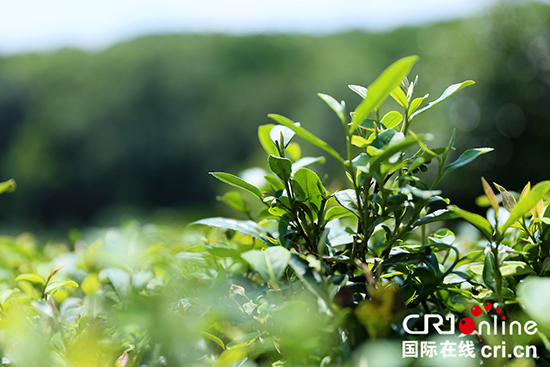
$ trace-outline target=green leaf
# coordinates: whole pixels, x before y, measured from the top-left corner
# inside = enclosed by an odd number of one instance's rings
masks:
[[[454,212],[450,211],[446,209],[441,209],[433,212],[421,218],[414,223],[414,227],[424,225],[429,223],[447,220],[458,218],[461,216]]]
[[[292,171],[292,163],[289,159],[285,158],[281,158],[274,155],[270,155],[268,159],[268,163],[272,172],[276,174],[283,182],[287,182],[290,178]]]
[[[16,184],[15,180],[11,179],[7,181],[5,181],[0,183],[0,194],[8,193],[13,192],[16,188],[17,185]]]
[[[67,281],[60,280],[56,281],[49,282],[47,286],[46,285],[45,293],[50,293],[53,291],[63,287],[78,287],[77,283],[73,281]]]
[[[271,129],[270,133],[270,137],[272,141],[274,144],[278,144],[281,140],[281,138],[285,148],[290,144],[290,142],[295,134],[295,132],[291,129],[285,126],[276,125]],[[299,123],[294,123],[295,126],[299,126]]]
[[[371,145],[372,146],[378,149],[380,149],[389,144],[393,141],[398,140],[396,141],[403,140],[404,136],[402,133],[398,132],[394,129],[389,129],[379,133],[373,141]]]
[[[505,261],[500,267],[500,272],[503,277],[512,276],[523,275],[532,273],[535,271],[527,263],[520,261]]]
[[[294,173],[291,183],[297,200],[305,203],[317,214],[319,210],[322,202],[327,195],[326,189],[325,189],[316,173],[306,168],[301,168]]]
[[[36,274],[21,274],[15,278],[15,281],[25,280],[34,283],[38,283],[44,285],[46,284],[46,282],[43,278]]]
[[[282,182],[277,178],[272,176],[264,176],[264,177],[269,184],[273,187],[274,191],[280,191],[284,190],[284,186]]]
[[[408,107],[408,102],[407,97],[404,92],[400,86],[398,86],[390,93],[391,97],[398,103],[402,106],[406,108]]]
[[[320,156],[318,157],[305,157],[293,163],[292,168],[293,172],[294,172],[303,167],[308,166],[315,163],[319,163],[324,164],[326,160],[324,156]]]
[[[401,59],[395,62],[386,69],[383,72],[368,88],[368,95],[356,109],[352,121],[350,132],[353,132],[358,125],[373,111],[381,105],[395,88],[399,86],[402,81],[409,72],[413,65],[418,60],[418,56],[410,56]]]
[[[253,269],[267,282],[272,281],[276,283],[282,276],[289,263],[291,255],[290,251],[280,246],[274,246],[261,251],[255,250],[248,251],[241,254],[241,257],[250,264]]]
[[[293,121],[283,116],[275,114],[269,114],[268,116],[279,123],[289,128],[295,132],[299,136],[310,143],[324,150],[343,163],[344,159],[329,145],[325,142],[314,135],[300,126],[296,126]]]
[[[469,149],[462,153],[460,157],[455,161],[446,166],[444,170],[445,173],[448,173],[473,161],[479,156],[486,153],[490,152],[494,150],[493,148],[475,148],[473,149]]]
[[[349,212],[346,208],[339,206],[335,206],[337,207],[333,207],[328,210],[325,216],[325,222],[328,222],[335,219],[345,217],[351,215],[350,210]]]
[[[412,119],[419,114],[424,112],[434,107],[455,93],[462,89],[475,83],[474,81],[468,80],[461,83],[454,84],[448,87],[442,94],[439,98],[434,101],[430,102],[427,106],[413,113],[410,117]]]
[[[490,241],[492,241],[493,235],[493,229],[490,223],[483,217],[477,214],[469,212],[458,207],[454,205],[451,205],[446,208],[465,220],[474,226]]]
[[[390,111],[382,118],[381,123],[388,129],[392,129],[400,123],[403,119],[403,115],[400,113],[396,111]]]
[[[205,338],[215,343],[225,350],[225,346],[222,340],[219,338],[207,332],[201,331],[200,334]]]
[[[321,281],[317,275],[313,270],[309,267],[308,262],[303,259],[296,253],[291,253],[291,257],[288,265],[292,268],[296,275],[305,285],[311,293],[322,299],[323,299],[323,290],[320,284]]]
[[[490,289],[497,294],[497,279],[500,278],[500,273],[496,267],[496,263],[494,254],[490,251],[485,254],[484,264],[482,276],[484,284]]]
[[[364,99],[367,97],[367,88],[357,85],[348,85],[348,88],[356,93]]]
[[[395,144],[391,144],[380,154],[372,158],[371,162],[370,160],[371,169],[377,169],[380,165],[383,162],[390,158],[395,154],[404,150],[418,142],[414,138],[408,137]]]
[[[239,192],[233,191],[231,191],[226,193],[222,196],[218,198],[219,201],[223,201],[225,203],[229,206],[239,211],[244,213],[248,212],[248,209],[246,204],[242,196]]]
[[[6,289],[1,292],[0,293],[0,305],[2,306],[11,298],[12,294],[17,293],[20,291],[16,288],[14,289]]]
[[[265,124],[267,125],[262,125],[258,127],[258,137],[261,144],[265,151],[269,154],[277,155],[278,151],[270,136],[271,129],[276,125],[272,124]]]
[[[347,128],[347,119],[346,115],[345,106],[329,95],[320,93],[318,93],[318,96],[325,101],[330,108],[334,111],[342,122]]]
[[[547,311],[550,309],[550,278],[546,277],[530,277],[518,284],[517,293],[521,303],[526,313],[538,323],[543,324],[547,329],[550,325],[550,312]]]
[[[503,205],[506,210],[510,213],[511,213],[513,209],[516,204],[516,201],[514,197],[503,187],[493,182],[493,185],[497,188],[501,195]]]
[[[257,196],[261,200],[263,200],[263,196],[259,188],[258,188],[236,176],[228,173],[218,172],[212,172],[208,173],[215,177],[219,180],[230,185],[241,188],[250,192]]]
[[[412,114],[429,95],[429,94],[424,95],[426,96],[416,98],[412,101],[409,110],[409,116]]]
[[[192,224],[206,225],[213,227],[233,230],[249,235],[258,240],[272,247],[273,243],[267,236],[267,232],[261,227],[253,221],[247,221],[230,219],[219,217],[214,218],[210,218],[204,219],[191,223]]]
[[[358,206],[356,193],[353,189],[343,190],[337,191],[334,195],[335,198],[340,205],[358,217],[360,217],[359,207]]]
[[[529,192],[528,194],[521,198],[519,200],[514,207],[508,219],[500,228],[501,231],[503,231],[510,226],[519,219],[524,216],[536,205],[538,201],[542,199],[550,189],[550,181],[543,181],[534,186]]]

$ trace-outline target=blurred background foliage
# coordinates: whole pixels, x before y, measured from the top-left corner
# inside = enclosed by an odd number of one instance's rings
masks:
[[[497,149],[443,182],[444,195],[468,210],[477,210],[473,199],[480,194],[479,176],[517,191],[529,180],[536,182],[547,179],[550,166],[545,149],[550,133],[550,7],[536,3],[524,6],[502,5],[483,17],[433,25],[422,28],[404,28],[381,34],[355,32],[323,36],[287,35],[256,35],[252,36],[198,35],[149,36],[126,42],[97,53],[66,49],[44,54],[27,54],[0,58],[0,170],[2,179],[14,178],[18,183],[18,192],[3,198],[0,214],[4,230],[16,233],[32,224],[34,233],[41,228],[58,228],[64,232],[72,226],[118,224],[123,213],[158,221],[169,218],[183,221],[221,213],[215,197],[223,190],[207,171],[237,172],[250,164],[267,168],[256,135],[256,127],[267,122],[267,113],[278,113],[307,124],[317,134],[331,144],[342,140],[337,120],[315,93],[322,92],[347,101],[353,107],[361,101],[345,87],[349,84],[367,84],[390,63],[403,56],[417,54],[422,58],[410,75],[420,75],[418,92],[433,91],[432,100],[450,84],[473,78],[477,84],[416,123],[415,131],[447,136],[456,127],[458,152],[474,146],[491,146]],[[322,169],[333,172],[330,158]],[[326,186],[338,186],[338,178]]]

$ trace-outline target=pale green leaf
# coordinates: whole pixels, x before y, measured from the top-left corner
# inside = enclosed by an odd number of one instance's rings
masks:
[[[352,121],[350,131],[353,132],[358,125],[373,111],[381,105],[395,88],[399,86],[402,81],[409,72],[413,65],[418,60],[418,56],[410,56],[401,59],[395,62],[382,72],[382,73],[368,88],[368,92],[367,96],[363,101],[356,109]]]
[[[412,119],[419,114],[424,112],[432,108],[460,90],[475,83],[474,81],[468,80],[461,83],[457,83],[450,86],[445,90],[439,98],[434,101],[430,102],[427,106],[413,113],[410,117]]]
[[[270,114],[268,116],[282,125],[286,126],[295,132],[299,136],[310,143],[324,150],[343,163],[344,159],[329,145],[325,142],[314,135],[300,126],[296,126],[293,121],[283,116],[275,114]]]

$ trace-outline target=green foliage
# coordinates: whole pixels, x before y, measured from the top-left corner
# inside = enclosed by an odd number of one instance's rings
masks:
[[[243,190],[228,192],[219,199],[248,217],[248,221],[218,217],[199,220],[187,231],[133,222],[102,233],[73,234],[71,246],[49,242],[40,246],[28,235],[0,238],[0,350],[4,361],[16,366],[37,366],[293,366],[418,365],[416,360],[404,360],[395,347],[404,339],[425,340],[405,333],[402,322],[410,314],[464,317],[472,305],[506,305],[507,317],[532,318],[541,324],[536,335],[509,335],[512,344],[534,343],[540,352],[537,364],[547,365],[550,349],[547,311],[548,297],[537,295],[537,289],[546,292],[550,273],[550,182],[526,186],[518,197],[499,184],[500,200],[485,179],[481,179],[489,209],[487,217],[464,210],[440,195],[439,184],[449,172],[475,160],[491,148],[470,148],[449,164],[455,141],[454,131],[446,146],[431,146],[432,135],[414,133],[421,119],[411,119],[426,97],[413,97],[418,81],[410,82],[405,76],[417,58],[409,56],[390,65],[368,89],[354,85],[349,88],[365,97],[348,117],[345,103],[320,94],[343,124],[342,144],[334,147],[282,115],[270,115],[279,125],[261,125],[257,135],[268,156],[264,165],[271,170],[264,183],[251,184],[235,174],[212,172],[216,179]],[[301,156],[298,138],[331,155],[348,181],[340,186],[314,168],[325,159]],[[478,229],[482,239],[465,242],[441,222],[458,218]],[[392,96],[399,106],[380,120],[380,106]],[[430,108],[471,82],[452,85]],[[506,358],[484,359],[482,364],[496,367],[512,362]],[[499,346],[503,340],[497,335],[489,335],[481,342]],[[408,325],[418,331],[423,324]]]

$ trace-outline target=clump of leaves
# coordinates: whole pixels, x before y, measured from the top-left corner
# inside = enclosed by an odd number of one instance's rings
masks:
[[[390,65],[368,88],[350,84],[350,89],[362,97],[362,101],[353,111],[348,112],[346,103],[325,94],[318,94],[336,114],[345,133],[344,154],[289,118],[274,113],[268,116],[279,124],[260,125],[258,132],[260,142],[268,155],[267,164],[272,174],[264,176],[265,184],[259,187],[229,173],[215,172],[211,174],[219,180],[252,193],[263,206],[259,212],[253,213],[242,194],[233,191],[221,197],[227,204],[247,215],[251,220],[244,221],[222,218],[203,219],[197,223],[241,233],[253,237],[265,249],[252,251],[242,256],[262,278],[276,289],[296,277],[327,306],[328,313],[336,317],[345,309],[356,309],[354,317],[365,326],[367,333],[350,331],[348,341],[353,344],[370,337],[375,338],[388,334],[391,322],[404,307],[412,308],[423,306],[425,312],[463,309],[449,302],[449,292],[457,291],[470,276],[456,268],[459,263],[469,260],[461,255],[454,243],[455,236],[449,229],[440,229],[431,235],[426,228],[432,223],[461,216],[462,212],[455,206],[432,211],[433,205],[446,206],[450,203],[437,188],[442,179],[449,173],[471,162],[481,155],[490,152],[492,148],[475,148],[467,150],[452,160],[455,138],[454,130],[445,146],[430,146],[433,135],[414,133],[419,117],[460,90],[475,83],[467,81],[451,85],[436,99],[423,105],[428,96],[414,97],[419,78],[409,82],[407,75],[418,58],[412,55]],[[315,163],[324,162],[324,157],[302,157],[295,136],[319,148],[338,161],[349,182],[348,187],[330,192],[317,173],[309,167]],[[381,107],[388,98],[395,100],[400,108],[381,114]],[[383,313],[387,323],[374,322]],[[291,278],[279,280],[284,273]],[[288,266],[292,271],[282,271]]]

